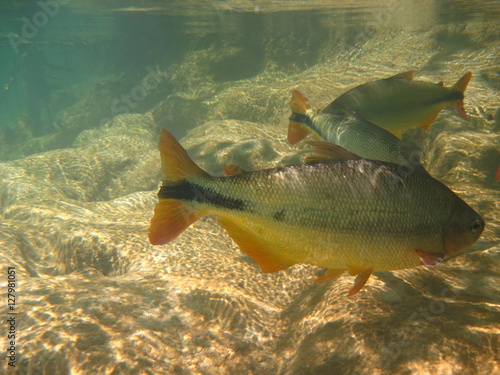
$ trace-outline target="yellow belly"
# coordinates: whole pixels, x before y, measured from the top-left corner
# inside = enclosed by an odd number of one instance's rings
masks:
[[[245,213],[237,215],[229,215],[225,213],[219,213],[221,223],[242,250],[251,256],[264,270],[270,272],[285,268],[296,263],[304,263],[328,268],[347,269],[351,266],[373,269],[375,271],[393,270],[414,267],[420,265],[420,259],[413,246],[407,239],[379,235],[372,233],[340,233],[333,230],[325,229],[305,228],[290,224],[268,219]]]

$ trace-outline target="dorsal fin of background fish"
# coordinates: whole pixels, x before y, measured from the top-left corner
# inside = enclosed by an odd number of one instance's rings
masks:
[[[402,79],[413,80],[414,78],[414,74],[415,70],[409,70],[411,71],[407,71],[400,73],[399,73],[388,78],[385,79]]]
[[[338,145],[322,141],[308,141],[307,144],[313,146],[313,154],[307,157],[305,161],[307,164],[322,162],[328,162],[336,160],[351,160],[360,159],[360,157],[352,152]]]

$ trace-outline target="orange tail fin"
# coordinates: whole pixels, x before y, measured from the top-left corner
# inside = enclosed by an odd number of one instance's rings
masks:
[[[293,145],[297,143],[306,137],[311,131],[310,129],[306,127],[299,123],[292,121],[289,122],[288,132],[288,136],[287,138],[289,143]]]
[[[306,96],[301,93],[300,91],[296,90],[292,90],[292,100],[290,104],[292,112],[300,114],[308,114],[308,111],[312,109],[311,108],[310,104]]]
[[[473,74],[469,71],[462,77],[452,86],[454,89],[463,93],[466,89],[469,82]],[[458,101],[451,105],[455,110],[459,116],[466,120],[468,119],[466,112],[465,112],[463,100]]]
[[[179,184],[188,177],[199,174],[207,174],[202,169],[197,166],[184,149],[171,133],[162,128],[158,146],[160,151],[163,177],[164,184],[159,194],[160,198],[159,203],[156,205],[148,233],[151,244],[156,245],[164,244],[174,239],[183,231],[201,216],[196,211],[181,200],[168,198],[168,188]],[[167,191],[166,195],[161,196],[164,187]]]
[[[177,237],[194,222],[200,218],[195,211],[180,201],[175,199],[163,199],[157,204],[154,211],[154,215],[152,219],[148,233],[149,238],[151,245],[162,245],[173,240]]]
[[[297,114],[306,115],[312,115],[312,110],[310,104],[306,96],[297,90],[292,90],[292,99],[290,105],[292,112]],[[296,144],[307,136],[311,131],[307,126],[303,126],[300,122],[290,121],[288,129],[288,142],[291,144]]]
[[[455,83],[452,87],[457,90],[463,93],[465,91],[472,76],[472,73],[469,71]]]
[[[162,172],[163,180],[166,181],[174,181],[173,182],[182,180],[197,174],[206,174],[188,155],[186,151],[170,132],[165,129],[162,129],[160,135],[160,140],[158,144],[158,147],[160,151]]]

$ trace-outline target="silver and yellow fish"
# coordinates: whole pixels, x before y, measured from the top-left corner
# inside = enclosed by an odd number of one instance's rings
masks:
[[[319,141],[315,153],[306,164],[242,173],[226,177],[210,176],[195,164],[172,134],[162,129],[159,144],[162,164],[163,184],[158,194],[159,202],[156,206],[149,230],[149,239],[152,245],[161,245],[173,240],[200,217],[211,214],[218,216],[221,224],[241,249],[253,258],[264,272],[273,272],[285,269],[297,263],[304,263],[328,268],[327,274],[316,281],[328,280],[346,271],[357,276],[349,295],[354,295],[361,289],[373,271],[397,270],[417,266],[421,264],[432,265],[437,263],[445,256],[457,253],[473,244],[483,231],[484,221],[475,211],[445,186],[425,173],[401,174],[398,164],[362,159],[338,146]]]
[[[354,113],[358,116],[399,136],[402,130],[417,126],[427,129],[446,105],[452,106],[462,118],[468,119],[463,106],[464,92],[472,76],[471,72],[467,73],[451,87],[445,87],[442,82],[437,84],[412,79],[414,71],[409,71],[387,78],[369,82],[358,86],[344,93],[323,109],[323,113],[337,114]]]
[[[364,158],[391,162],[406,167],[408,172],[412,172],[416,168],[423,169],[420,163],[419,152],[415,150],[411,150],[398,138],[386,130],[354,115],[335,115],[327,113],[314,114],[307,97],[298,91],[292,90],[292,100],[290,104],[292,111],[288,131],[288,140],[290,144],[295,144],[312,132],[317,140],[321,140],[338,145]]]

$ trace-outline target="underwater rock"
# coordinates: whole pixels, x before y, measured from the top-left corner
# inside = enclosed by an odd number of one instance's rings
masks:
[[[32,155],[23,159],[0,164],[1,211],[5,212],[11,205],[39,200],[67,198],[84,201],[107,200],[135,191],[152,189],[158,184],[159,172],[155,168],[159,162],[154,140],[157,127],[148,115],[123,115],[115,118],[112,124],[101,129],[84,131],[79,135],[70,149],[60,149],[44,153]]]
[[[225,166],[229,164],[236,164],[244,170],[250,171],[300,163],[307,151],[312,150],[310,146],[297,147],[289,145],[286,139],[286,127],[272,127],[250,122],[237,120],[225,120],[221,121],[211,121],[189,131],[185,138],[181,141],[190,155],[199,165],[203,169],[213,175],[221,175]]]
[[[6,263],[16,266],[23,303],[18,308],[22,338],[18,362],[19,368],[61,374],[72,371],[130,373],[145,371],[154,374],[190,373],[227,374],[239,373],[292,374],[371,373],[376,370],[413,373],[492,373],[498,368],[494,361],[500,313],[496,307],[498,300],[499,249],[492,241],[498,233],[490,232],[493,220],[497,229],[500,218],[494,217],[495,205],[488,207],[486,236],[474,246],[490,250],[468,254],[436,267],[377,273],[355,299],[345,296],[352,285],[352,277],[346,275],[325,283],[311,283],[323,272],[313,266],[301,265],[273,274],[262,273],[258,266],[240,250],[212,217],[203,218],[190,227],[176,240],[164,246],[151,246],[147,239],[147,228],[156,199],[154,190],[119,193],[118,189],[127,181],[112,183],[126,168],[118,169],[107,182],[92,178],[79,185],[45,169],[54,160],[81,162],[92,153],[94,162],[86,164],[89,176],[97,176],[103,166],[123,157],[118,148],[130,147],[129,166],[143,183],[159,177],[154,125],[147,116],[125,115],[117,118],[107,127],[82,133],[72,150],[57,150],[4,164],[29,176],[39,169],[47,186],[33,184],[34,194],[6,200],[2,239],[0,254]],[[249,170],[295,161],[298,156],[282,132],[267,126],[241,121],[210,122],[191,131],[182,142],[196,161],[202,162],[207,170],[220,172],[226,163],[236,163]],[[106,187],[107,201],[91,200],[99,186]],[[58,190],[38,201],[36,191],[47,192],[49,186],[58,186]],[[77,185],[82,191],[77,200],[66,192]],[[60,151],[73,152],[72,158],[60,158]],[[151,153],[152,160],[143,165],[143,157]],[[473,198],[480,191],[474,191],[466,198]],[[2,196],[8,185],[2,181]]]
[[[164,111],[143,114],[122,114],[100,128],[81,132],[69,148],[50,151],[0,165],[0,259],[4,265],[17,267],[19,341],[16,373],[198,374],[254,374],[273,375],[406,373],[411,374],[490,374],[499,372],[499,302],[500,226],[498,186],[488,180],[491,166],[486,162],[498,149],[495,136],[485,131],[490,124],[480,116],[473,116],[473,127],[459,120],[448,121],[449,113],[442,114],[427,133],[418,132],[412,140],[421,148],[429,171],[449,185],[485,218],[486,227],[482,237],[469,251],[438,266],[377,273],[354,299],[346,296],[354,279],[347,275],[322,283],[312,283],[324,270],[301,264],[273,274],[266,274],[236,246],[214,217],[201,218],[178,238],[165,246],[151,246],[146,236],[161,177],[157,143],[160,118]],[[290,90],[297,87],[308,95],[314,108],[324,106],[345,89],[368,80],[394,74],[394,69],[405,70],[426,60],[430,48],[424,35],[371,40],[359,53],[362,58],[327,59],[297,75],[263,74],[219,87],[208,105],[209,117],[190,130],[181,141],[195,161],[210,173],[221,175],[225,164],[236,164],[244,169],[253,170],[298,162],[310,146],[303,144],[291,146],[285,141]],[[465,57],[429,79],[453,82],[458,68],[475,69]],[[473,80],[465,98],[474,98],[483,86]],[[176,102],[192,109],[203,100],[195,95],[195,102]],[[415,48],[411,63],[406,52],[410,41]],[[383,46],[393,46],[382,58]],[[236,95],[241,89],[249,94]]]

